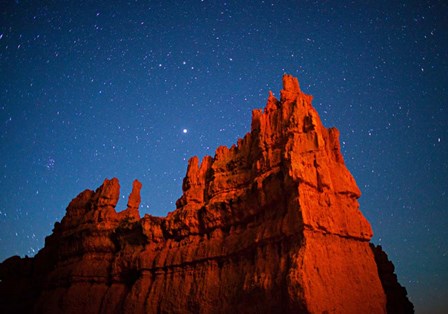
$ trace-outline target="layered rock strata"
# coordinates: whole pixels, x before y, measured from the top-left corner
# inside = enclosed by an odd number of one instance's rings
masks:
[[[230,148],[220,146],[213,157],[207,156],[200,162],[197,157],[190,158],[183,186],[183,195],[176,203],[176,209],[163,218],[138,214],[141,184],[135,180],[126,211],[115,212],[120,187],[117,179],[107,180],[96,191],[86,190],[72,200],[61,223],[56,223],[52,235],[46,238],[45,247],[33,258],[10,258],[0,265],[1,312],[72,313],[386,313],[386,297],[369,241],[372,236],[371,227],[359,210],[360,191],[345,165],[340,151],[339,132],[334,128],[326,129],[311,104],[312,97],[303,93],[296,78],[285,74],[279,101],[270,93],[265,110],[253,110],[251,131]]]

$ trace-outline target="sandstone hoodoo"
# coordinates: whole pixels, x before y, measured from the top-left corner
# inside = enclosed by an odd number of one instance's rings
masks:
[[[106,180],[96,191],[86,190],[71,201],[61,222],[56,223],[52,234],[46,238],[45,247],[33,258],[12,257],[0,264],[0,313],[36,312],[41,313],[386,313],[387,309],[399,309],[404,313],[413,311],[412,306],[407,299],[405,290],[399,285],[383,252],[370,247],[371,227],[360,211],[358,201],[360,191],[345,165],[340,150],[338,129],[325,128],[311,103],[312,97],[303,93],[296,78],[285,74],[279,100],[270,93],[265,110],[253,110],[251,131],[230,148],[220,146],[213,157],[207,156],[200,162],[196,156],[190,159],[183,185],[183,194],[176,203],[176,209],[163,218],[138,214],[141,184],[135,180],[126,210],[119,212],[115,211],[120,189],[118,179]],[[395,299],[396,291],[400,291],[400,299]]]

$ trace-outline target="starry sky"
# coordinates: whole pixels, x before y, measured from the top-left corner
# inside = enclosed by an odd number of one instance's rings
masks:
[[[0,261],[14,254],[33,256],[43,245],[55,222],[61,219],[70,200],[86,188],[95,189],[107,178],[119,177],[123,196],[117,207],[124,210],[133,179],[143,182],[141,212],[162,216],[175,209],[190,156],[213,155],[219,145],[231,145],[250,130],[251,109],[264,107],[270,89],[278,96],[283,73],[298,76],[303,91],[314,96],[314,105],[327,127],[336,126],[341,132],[341,143],[346,163],[362,191],[361,210],[371,223],[375,234],[373,242],[381,244],[395,264],[399,280],[405,286],[419,313],[448,312],[448,43],[448,4],[444,1],[162,1],[16,1],[1,1],[0,23]]]

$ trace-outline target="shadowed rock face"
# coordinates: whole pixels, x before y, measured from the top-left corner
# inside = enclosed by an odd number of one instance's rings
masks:
[[[381,282],[387,297],[387,303],[386,307],[388,313],[394,313],[401,314],[414,313],[414,307],[412,303],[408,300],[406,288],[405,288],[398,283],[397,277],[394,272],[395,268],[392,262],[388,258],[386,253],[382,249],[380,245],[376,246],[372,244],[370,244],[372,250],[376,261]]]
[[[135,180],[126,210],[117,213],[115,209],[119,196],[119,183],[117,179],[107,180],[95,191],[86,190],[72,200],[61,223],[56,223],[52,235],[46,238],[45,247],[33,258],[12,257],[0,264],[0,313],[34,312],[43,313],[386,313],[386,298],[369,241],[372,236],[371,227],[358,209],[359,190],[341,155],[337,129],[325,129],[311,103],[312,97],[303,93],[296,78],[284,75],[280,101],[270,93],[265,110],[253,110],[251,132],[230,148],[219,146],[214,157],[206,156],[200,163],[197,157],[190,159],[183,185],[183,195],[176,203],[177,209],[163,218],[146,215],[141,218],[138,212],[141,184]]]

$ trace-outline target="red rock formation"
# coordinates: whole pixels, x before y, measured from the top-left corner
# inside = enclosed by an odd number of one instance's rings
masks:
[[[126,211],[117,213],[115,209],[119,196],[118,179],[107,180],[95,191],[86,190],[72,200],[62,221],[56,224],[52,235],[47,237],[45,247],[32,259],[11,258],[0,265],[1,312],[34,311],[40,313],[380,313],[386,313],[386,299],[372,251],[368,245],[373,232],[358,208],[359,189],[345,165],[340,151],[338,130],[324,127],[311,103],[312,97],[301,92],[296,78],[284,75],[280,101],[270,93],[265,110],[253,110],[251,132],[230,148],[219,146],[214,157],[206,156],[200,164],[197,156],[190,159],[183,185],[183,195],[176,203],[177,209],[164,218],[147,215],[140,219],[138,211],[141,184],[135,180]],[[28,299],[21,302],[23,294]]]

